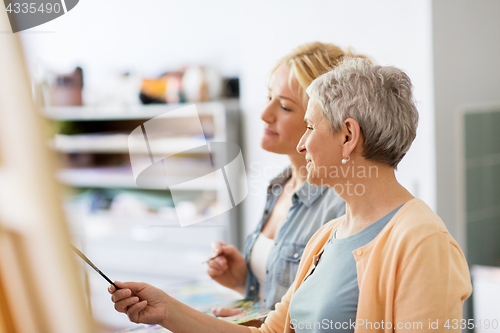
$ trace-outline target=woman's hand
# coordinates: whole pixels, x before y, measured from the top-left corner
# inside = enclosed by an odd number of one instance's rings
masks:
[[[245,292],[245,284],[247,272],[247,264],[242,254],[234,246],[219,242],[213,242],[212,245],[213,251],[211,257],[218,256],[208,262],[208,266],[207,273],[213,280],[226,287],[234,290],[242,294]]]
[[[113,285],[108,286],[108,290],[112,295],[111,299],[115,304],[115,309],[119,312],[126,313],[131,321],[136,323],[153,324],[158,324],[168,329],[173,332],[194,332],[217,333],[229,332],[234,333],[249,333],[248,328],[223,321],[196,310],[174,299],[161,290],[145,283],[125,282],[119,282],[115,281],[114,283],[121,289],[117,290]]]
[[[109,293],[112,294],[111,299],[115,304],[115,309],[119,312],[126,313],[131,321],[136,323],[153,324],[161,324],[165,322],[167,314],[168,295],[161,290],[145,283],[127,282],[121,282],[115,281],[114,283],[121,289],[117,290],[112,284],[108,288]]]

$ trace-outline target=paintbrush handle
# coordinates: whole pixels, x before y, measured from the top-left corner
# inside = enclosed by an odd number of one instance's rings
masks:
[[[201,263],[203,264],[207,263],[212,260],[223,255],[223,253],[221,253],[217,255],[213,257],[212,257],[207,260]]]
[[[84,254],[75,247],[72,244],[71,246],[72,248],[75,253],[82,259],[91,267],[98,273],[108,282],[114,286],[117,290],[120,289],[103,273],[87,258]]]

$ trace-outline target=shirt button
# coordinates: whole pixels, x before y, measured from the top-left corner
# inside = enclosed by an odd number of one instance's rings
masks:
[[[269,213],[269,210],[266,209],[264,213],[267,214]]]
[[[253,291],[254,289],[255,291],[255,286],[250,286],[249,289]]]
[[[298,252],[297,254],[296,252],[293,256],[294,258],[298,258],[299,256]]]
[[[269,270],[266,270],[266,274],[270,273],[269,272]]]
[[[361,250],[357,250],[356,253],[356,255],[361,256],[363,253],[363,251]]]
[[[313,262],[315,265],[318,261],[319,259],[319,256],[318,255],[314,255],[313,258]]]

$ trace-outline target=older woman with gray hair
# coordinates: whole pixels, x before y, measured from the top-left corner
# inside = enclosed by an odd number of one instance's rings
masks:
[[[128,314],[130,319],[135,322],[158,323],[175,332],[317,332],[330,331],[353,332],[384,331],[388,332],[459,331],[462,324],[462,304],[471,294],[470,274],[464,255],[440,218],[422,201],[413,197],[395,178],[395,169],[410,147],[416,135],[418,116],[413,100],[411,82],[407,75],[397,68],[373,65],[364,59],[348,58],[335,69],[317,78],[306,91],[310,97],[305,117],[307,129],[297,148],[307,159],[308,181],[313,185],[333,187],[347,203],[347,214],[328,223],[315,233],[305,249],[294,283],[259,329],[236,326],[197,312],[155,288],[143,283],[116,283],[121,289],[117,291],[110,285],[110,291],[117,310]]]

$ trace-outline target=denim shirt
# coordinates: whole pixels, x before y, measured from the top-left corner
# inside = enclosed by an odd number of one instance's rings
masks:
[[[303,251],[309,240],[312,236],[321,226],[329,221],[345,214],[345,203],[332,188],[313,186],[306,181],[292,196],[292,206],[277,232],[274,239],[274,245],[270,250],[266,265],[266,274],[265,278],[263,307],[273,310],[276,303],[280,301],[294,280]],[[258,298],[260,286],[249,265],[250,255],[256,240],[267,222],[270,216],[278,198],[282,191],[286,182],[291,178],[291,168],[289,167],[281,174],[270,182],[267,192],[267,198],[263,216],[254,232],[248,236],[245,242],[244,255],[248,268],[245,288],[246,298]]]

